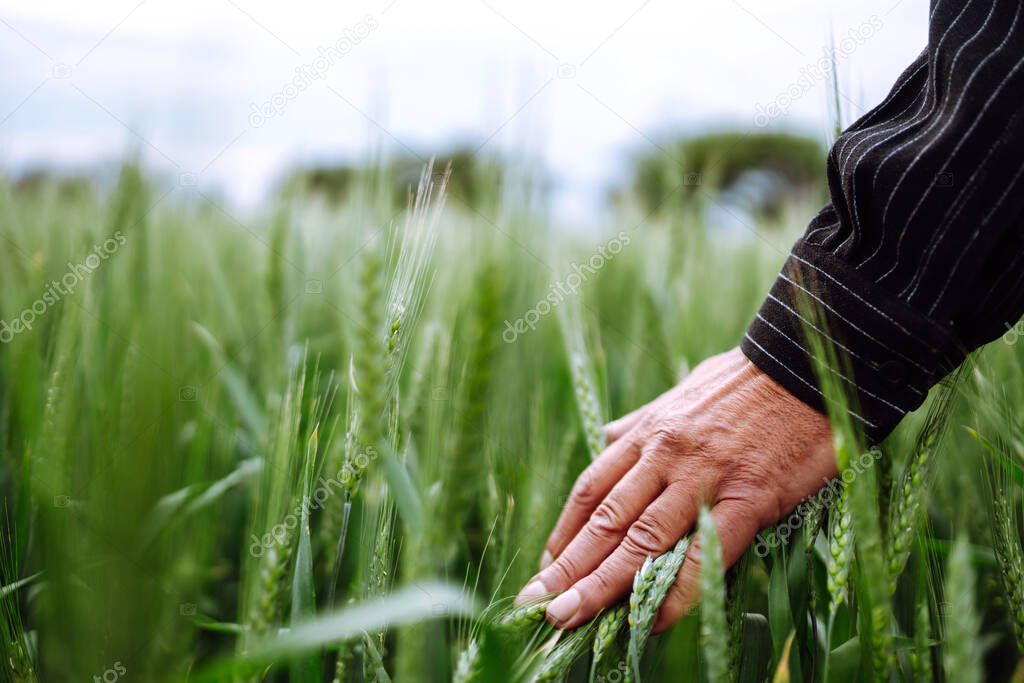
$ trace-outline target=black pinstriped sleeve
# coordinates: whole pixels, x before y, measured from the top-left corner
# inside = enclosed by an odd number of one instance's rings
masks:
[[[929,388],[961,363],[970,351],[998,337],[1024,313],[1024,0],[938,0],[932,3],[928,48],[899,78],[887,98],[843,133],[829,153],[827,168],[832,203],[822,210],[796,245],[740,345],[747,357],[796,396],[822,411],[825,405],[806,352],[806,331],[817,329],[850,364],[839,376],[859,397],[851,411],[874,442],[884,438],[906,413],[921,405]],[[821,317],[804,321],[809,303]]]

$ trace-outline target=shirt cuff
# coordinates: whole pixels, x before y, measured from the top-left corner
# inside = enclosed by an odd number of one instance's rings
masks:
[[[966,354],[951,327],[944,327],[890,294],[831,253],[799,239],[740,345],[746,357],[796,397],[821,412],[825,412],[825,400],[809,354],[808,334],[814,334],[831,347],[841,362],[829,370],[852,398],[846,408],[855,423],[862,427],[870,443],[878,443],[892,431],[905,414],[921,406],[932,386],[963,362]]]

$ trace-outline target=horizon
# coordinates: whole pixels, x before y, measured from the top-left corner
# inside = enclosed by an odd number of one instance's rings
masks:
[[[431,154],[469,143],[483,152],[542,163],[555,180],[552,213],[562,223],[594,223],[600,216],[606,191],[623,180],[629,155],[656,148],[658,140],[677,133],[732,129],[795,131],[827,140],[831,130],[828,74],[820,69],[834,35],[845,124],[884,97],[894,79],[926,43],[927,3],[921,0],[816,3],[794,0],[765,7],[743,1],[688,8],[648,1],[625,8],[451,0],[425,8],[405,0],[358,2],[349,7],[314,8],[321,20],[309,21],[310,4],[218,3],[103,2],[70,10],[53,1],[15,0],[0,18],[4,62],[0,108],[0,158],[9,177],[40,168],[92,170],[124,160],[135,147],[152,175],[192,173],[201,188],[222,193],[236,208],[259,208],[288,171],[313,164],[364,163],[378,150]],[[457,8],[466,23],[447,22]]]

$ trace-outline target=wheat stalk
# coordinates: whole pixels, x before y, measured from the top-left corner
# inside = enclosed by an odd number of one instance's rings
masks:
[[[943,664],[947,680],[959,683],[979,683],[982,679],[978,636],[980,621],[976,613],[973,595],[975,579],[966,537],[961,536],[954,543],[948,560],[944,591],[945,603],[945,627],[943,636]]]
[[[729,665],[729,632],[725,609],[725,587],[721,545],[714,517],[706,507],[700,510],[699,524],[701,547],[700,581],[701,585],[701,623],[700,630],[702,647],[707,668],[707,678],[712,683],[726,682],[730,680]]]
[[[931,628],[930,613],[927,595],[923,599],[919,600],[919,605],[915,615],[914,649],[910,657],[911,668],[915,681],[933,681],[930,634]]]
[[[892,636],[893,622],[888,591],[886,555],[880,524],[878,502],[878,485],[875,472],[875,464],[873,459],[868,466],[856,472],[848,487],[849,495],[848,504],[854,526],[858,577],[858,596],[865,608],[860,610],[862,636],[870,639],[873,674],[876,679],[885,679],[897,665]]]

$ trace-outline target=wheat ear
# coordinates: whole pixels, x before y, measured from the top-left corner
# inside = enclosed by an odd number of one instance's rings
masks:
[[[381,445],[387,400],[385,395],[386,361],[382,343],[385,322],[381,313],[384,282],[384,265],[376,246],[371,246],[365,253],[359,276],[360,290],[358,305],[359,321],[352,360],[354,380],[359,396],[360,414],[363,418],[359,439],[365,449],[376,449]],[[370,458],[353,457],[348,453],[345,464],[350,475],[345,484],[351,497],[365,473]]]
[[[545,657],[533,680],[537,683],[547,683],[551,681],[562,680],[567,676],[573,665],[590,647],[597,625],[596,619],[591,621],[572,632],[553,648]]]
[[[830,601],[829,610],[830,618],[833,618],[847,597],[849,581],[849,572],[854,544],[852,522],[847,502],[849,493],[843,486],[837,495],[829,516],[829,528],[827,574],[827,588]]]
[[[628,620],[630,633],[627,655],[627,668],[635,678],[639,680],[639,665],[655,619],[663,601],[685,560],[690,544],[690,537],[686,537],[678,542],[674,548],[655,559],[647,558],[634,577],[633,590],[629,600],[630,608]]]
[[[460,653],[452,679],[453,683],[471,683],[479,678],[480,670],[480,654],[478,641],[474,638],[471,638],[465,649]]]
[[[1000,487],[996,489],[993,509],[994,527],[993,531],[995,552],[1000,570],[1000,576],[1006,596],[1008,613],[1017,639],[1018,649],[1024,653],[1024,552],[1021,547],[1012,505],[1004,489]]]
[[[707,678],[710,683],[725,683],[730,680],[729,667],[729,632],[725,609],[725,587],[721,545],[713,515],[707,508],[702,508],[699,517],[699,525],[701,544],[700,580],[701,588],[701,642],[706,666]]]
[[[554,597],[546,597],[539,600],[529,602],[521,606],[512,608],[505,612],[498,620],[498,626],[517,632],[522,632],[531,628],[543,621],[546,609]]]
[[[890,503],[890,514],[888,554],[889,592],[890,596],[895,593],[896,583],[908,560],[915,531],[920,523],[928,474],[936,441],[937,431],[930,431],[915,450],[894,492],[895,499]]]
[[[617,651],[621,651],[620,638],[628,622],[628,607],[626,603],[621,603],[603,612],[598,618],[592,649],[592,661],[590,679],[592,683],[611,655]]]
[[[571,353],[571,370],[576,401],[580,416],[584,434],[591,460],[596,459],[604,449],[605,441],[599,405],[585,357],[580,353]]]

